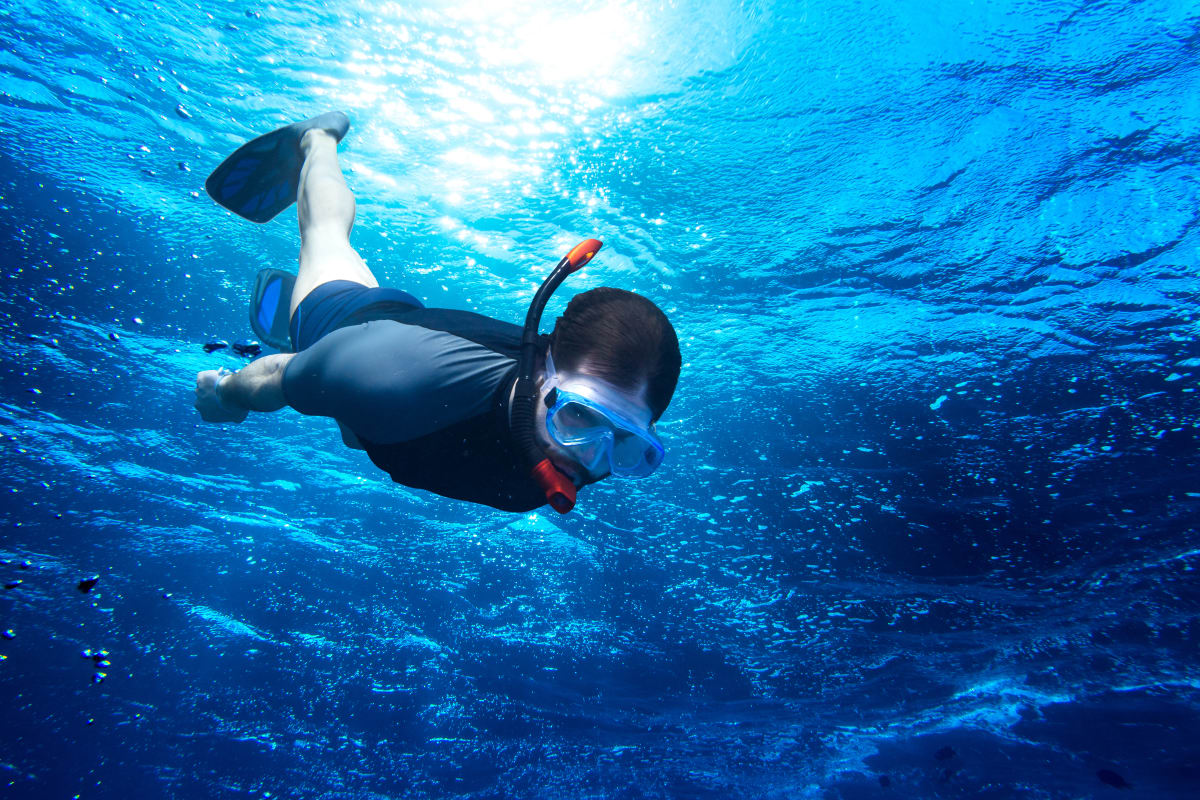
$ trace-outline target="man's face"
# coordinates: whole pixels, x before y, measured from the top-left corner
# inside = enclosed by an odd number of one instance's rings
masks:
[[[601,463],[592,468],[580,463],[571,450],[558,444],[548,434],[546,420],[548,409],[544,400],[550,389],[544,375],[537,397],[535,435],[539,444],[555,466],[570,478],[577,487],[600,481],[611,473],[606,459],[601,459]],[[635,391],[619,388],[589,372],[586,362],[574,370],[557,370],[558,386],[567,391],[586,390],[586,386],[601,383],[604,389],[619,396],[627,414],[637,421],[649,426],[652,412],[645,398],[647,386],[643,381]]]

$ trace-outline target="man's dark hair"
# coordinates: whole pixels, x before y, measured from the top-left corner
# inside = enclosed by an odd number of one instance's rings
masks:
[[[556,370],[572,370],[586,364],[588,372],[620,388],[634,390],[644,380],[647,384],[646,398],[655,421],[666,410],[676,388],[681,366],[681,359],[676,332],[666,316],[653,302],[635,293],[615,288],[601,287],[573,296],[563,315],[558,318],[551,336],[551,347]]]

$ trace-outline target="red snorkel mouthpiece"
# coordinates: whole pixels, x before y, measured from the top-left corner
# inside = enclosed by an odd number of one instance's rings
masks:
[[[571,480],[563,473],[554,466],[547,457],[533,467],[532,474],[535,480],[544,491],[548,502],[557,512],[564,514],[568,512],[574,507],[576,500],[576,488]]]
[[[536,388],[533,377],[537,351],[538,329],[542,313],[550,296],[568,275],[586,265],[602,247],[601,240],[587,239],[575,246],[560,261],[538,289],[528,310],[523,331],[514,401],[511,413],[511,431],[530,468],[530,474],[545,494],[548,503],[557,511],[564,514],[572,510],[576,500],[576,488],[570,478],[554,466],[542,451],[534,436]]]

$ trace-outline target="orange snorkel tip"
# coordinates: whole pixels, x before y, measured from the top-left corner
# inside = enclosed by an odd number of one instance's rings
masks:
[[[595,239],[587,239],[577,245],[569,252],[565,258],[566,262],[570,265],[571,271],[575,271],[588,263],[602,247],[602,241]]]

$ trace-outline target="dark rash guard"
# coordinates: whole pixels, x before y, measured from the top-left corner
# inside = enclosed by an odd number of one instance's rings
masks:
[[[283,391],[289,405],[304,414],[332,417],[356,435],[373,462],[401,484],[509,511],[527,511],[544,505],[545,497],[532,480],[508,429],[509,396],[515,379],[522,328],[467,311],[417,308],[400,303],[378,303],[360,310],[291,360],[283,375]]]

